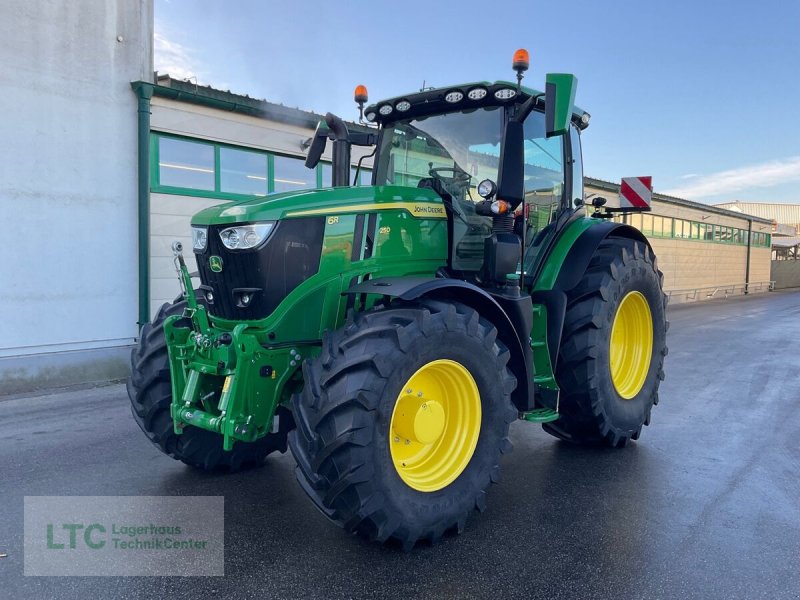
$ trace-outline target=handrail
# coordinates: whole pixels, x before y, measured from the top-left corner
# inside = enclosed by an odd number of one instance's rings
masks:
[[[719,293],[724,293],[725,298],[735,294],[737,289],[743,294],[746,292],[757,292],[764,291],[764,287],[767,286],[767,291],[774,291],[775,280],[769,281],[764,281],[745,283],[740,283],[700,287],[666,291],[669,299],[671,299],[675,296],[685,295],[684,300],[696,300],[699,293],[706,293],[705,298],[713,298]]]

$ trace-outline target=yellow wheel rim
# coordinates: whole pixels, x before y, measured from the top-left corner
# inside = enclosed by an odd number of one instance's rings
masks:
[[[479,390],[472,376],[464,366],[452,360],[440,359],[426,364],[416,371],[403,387],[397,399],[391,418],[389,443],[393,464],[401,479],[413,489],[424,492],[433,492],[448,486],[461,474],[468,464],[476,447],[481,427],[481,406]]]
[[[623,298],[617,310],[612,327],[610,342],[610,369],[612,381],[617,392],[623,399],[632,399],[639,393],[646,379],[650,364],[653,345],[653,324],[650,308],[645,297],[639,291],[631,291]]]

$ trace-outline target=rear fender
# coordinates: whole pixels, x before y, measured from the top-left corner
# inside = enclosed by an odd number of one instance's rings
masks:
[[[557,274],[553,282],[537,282],[531,295],[532,303],[543,305],[547,308],[547,341],[551,364],[555,368],[560,345],[567,305],[567,293],[578,285],[589,264],[592,257],[602,241],[610,237],[620,237],[640,241],[651,247],[648,240],[640,231],[629,225],[608,221],[598,221],[588,226],[577,238],[566,253],[554,251],[547,259],[546,263],[552,262]]]

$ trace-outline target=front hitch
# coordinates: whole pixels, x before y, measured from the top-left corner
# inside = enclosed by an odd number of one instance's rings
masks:
[[[238,323],[231,332],[211,326],[206,306],[197,300],[182,253],[182,243],[176,242],[171,246],[186,307],[182,315],[173,315],[165,320],[164,329],[170,365],[172,398],[170,410],[175,434],[181,434],[186,426],[193,426],[223,435],[223,450],[230,451],[236,441],[253,442],[270,432],[275,411],[281,399],[281,392],[290,378],[297,372],[303,357],[295,348],[270,349],[262,346],[255,330],[246,323]]]

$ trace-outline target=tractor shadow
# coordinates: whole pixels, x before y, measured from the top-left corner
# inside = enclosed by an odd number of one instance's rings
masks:
[[[381,546],[348,534],[326,520],[313,506],[295,480],[292,455],[270,456],[263,467],[232,474],[205,473],[178,466],[160,476],[157,493],[185,495],[225,495],[226,582],[237,576],[274,578],[276,572],[282,573],[276,590],[325,589],[356,580],[373,589],[384,586],[424,595],[481,590],[489,565],[497,577],[507,576],[518,581],[521,568],[536,569],[539,586],[564,580],[578,563],[597,570],[597,578],[611,577],[625,569],[652,560],[649,536],[653,497],[659,493],[657,452],[635,443],[621,450],[584,448],[561,442],[524,423],[511,428],[515,451],[503,458],[503,481],[491,488],[486,512],[472,514],[462,535],[447,534],[435,546],[423,541],[407,554],[392,545]],[[615,589],[624,594],[624,582],[615,581]],[[436,579],[425,574],[438,573]]]

